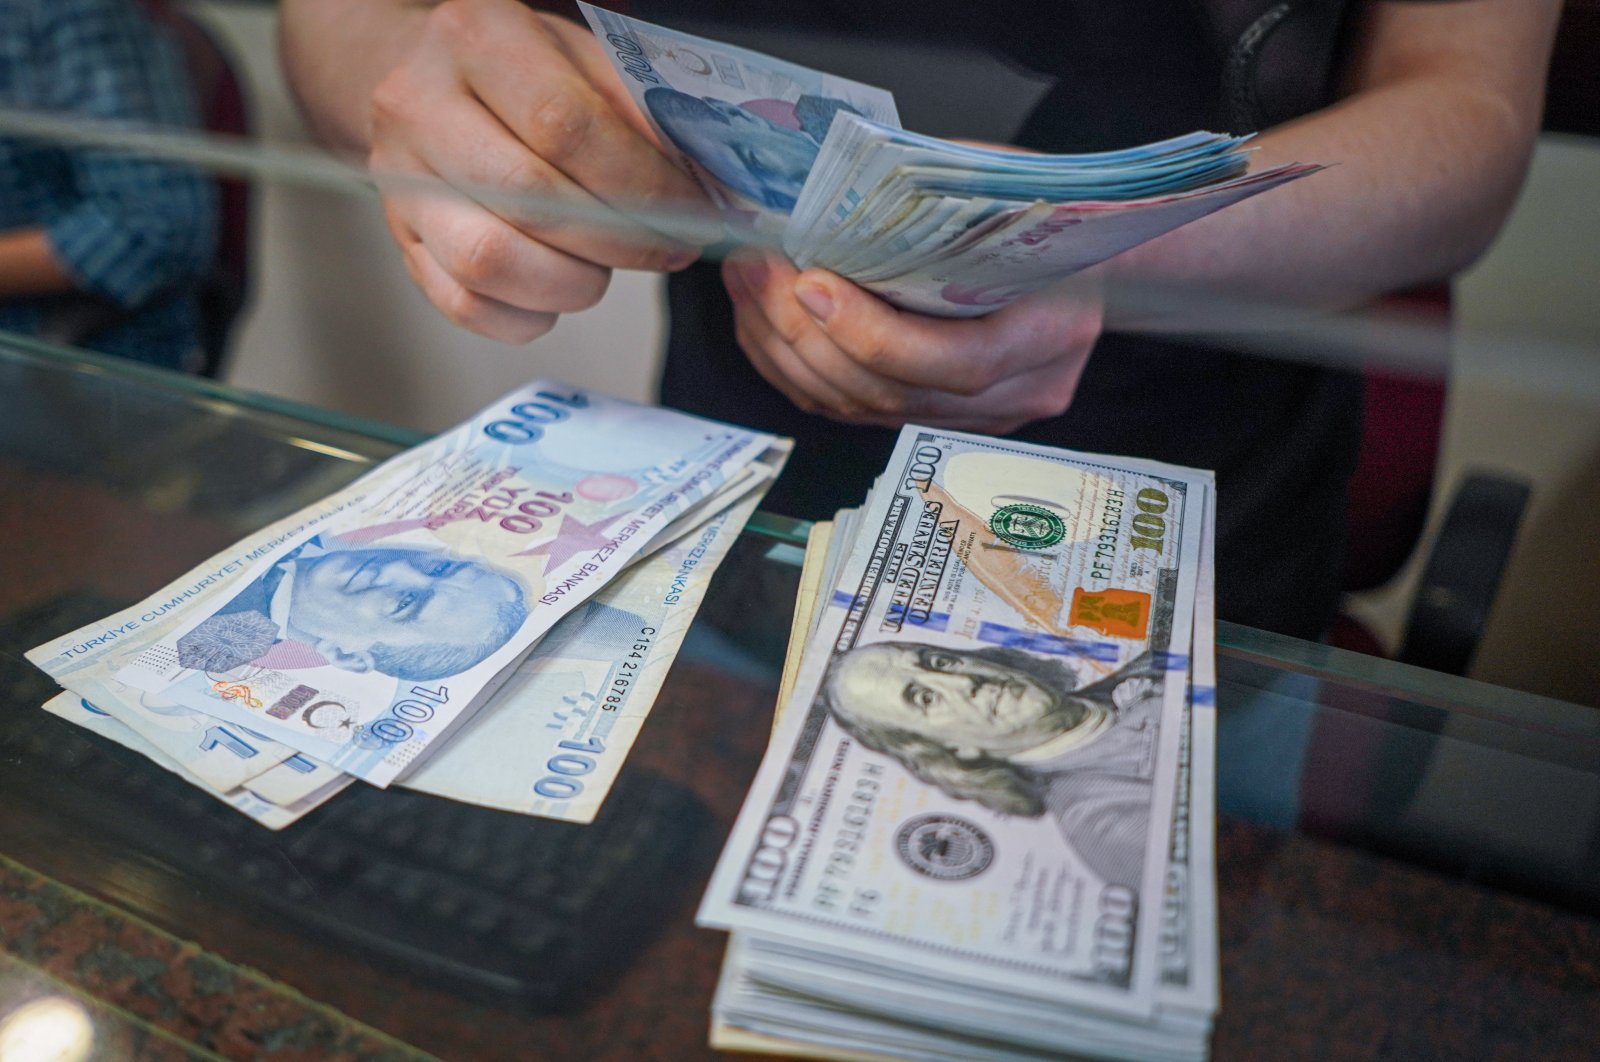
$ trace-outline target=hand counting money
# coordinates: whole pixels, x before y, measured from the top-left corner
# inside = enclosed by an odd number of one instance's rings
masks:
[[[826,267],[904,309],[945,317],[981,316],[1189,222],[1316,171],[1320,166],[1294,163],[1248,173],[1248,138],[1201,132],[1117,151],[1072,155],[1025,154],[942,141],[900,129],[893,96],[884,90],[579,3],[644,117],[720,204],[759,232],[777,235],[797,267]]]

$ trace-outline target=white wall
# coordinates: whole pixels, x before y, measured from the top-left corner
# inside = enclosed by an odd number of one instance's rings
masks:
[[[1457,285],[1457,358],[1439,477],[1442,500],[1467,468],[1494,468],[1531,478],[1535,497],[1475,671],[1481,678],[1572,699],[1600,703],[1600,453],[1600,215],[1591,205],[1600,183],[1600,148],[1591,142],[1545,138],[1514,220],[1490,254]],[[564,319],[554,332],[525,348],[509,348],[456,330],[437,316],[408,282],[373,202],[268,184],[258,190],[257,295],[238,340],[231,383],[425,429],[442,429],[518,383],[544,373],[634,398],[653,392],[661,341],[660,285],[652,277],[620,273],[600,308]],[[263,137],[284,142],[306,137],[278,72],[272,7],[209,2],[196,5],[233,47],[248,74]],[[1389,592],[1368,596],[1355,607],[1392,639],[1397,636],[1416,566]]]

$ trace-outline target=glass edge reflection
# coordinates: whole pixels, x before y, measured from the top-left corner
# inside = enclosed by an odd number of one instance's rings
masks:
[[[67,363],[79,369],[108,374],[135,381],[150,387],[199,398],[224,401],[248,411],[292,418],[398,447],[411,447],[429,439],[432,433],[234,387],[227,384],[94,352],[53,344],[0,329],[0,356]],[[760,510],[750,520],[745,530],[755,535],[804,547],[811,526],[810,522]]]
[[[215,381],[92,351],[57,345],[0,329],[0,356],[13,357],[19,354],[35,361],[65,362],[78,368],[136,381],[149,387],[200,398],[224,401],[251,412],[294,418],[324,427],[401,447],[412,446],[430,437],[428,433],[354,415],[337,412],[274,396],[240,389]]]
[[[1471,710],[1515,725],[1533,723],[1592,738],[1600,737],[1600,714],[1595,709],[1436,672],[1220,621],[1216,627],[1219,653],[1254,659],[1290,670],[1313,674],[1321,678],[1375,688],[1454,710]],[[0,357],[69,364],[79,369],[130,379],[149,387],[199,398],[225,402],[250,412],[290,418],[397,447],[409,447],[430,438],[429,433],[363,417],[333,411],[107,355],[56,345],[0,330]],[[747,534],[804,548],[811,523],[759,509],[746,526]]]
[[[1521,692],[1474,679],[1432,671],[1390,659],[1363,654],[1221,621],[1217,622],[1217,650],[1220,656],[1262,663],[1275,668],[1306,674],[1319,680],[1380,693],[1461,714],[1472,715],[1516,728],[1552,731],[1585,742],[1600,742],[1600,710],[1532,693]]]

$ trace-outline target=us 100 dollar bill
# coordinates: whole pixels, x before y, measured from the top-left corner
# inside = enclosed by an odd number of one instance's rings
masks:
[[[1157,1005],[1162,895],[1169,860],[1190,632],[1208,475],[1148,462],[1115,460],[908,426],[870,503],[795,692],[702,905],[701,921],[951,980],[1147,1016]]]

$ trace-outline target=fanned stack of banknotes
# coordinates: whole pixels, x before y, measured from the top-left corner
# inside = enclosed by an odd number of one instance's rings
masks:
[[[908,426],[864,507],[818,527],[807,555],[780,712],[773,739],[700,909],[700,924],[733,931],[714,1007],[713,1044],[726,1049],[825,1057],[971,1060],[1073,1058],[1203,1059],[1219,994],[1214,855],[1213,475],[1204,472]]]
[[[713,573],[788,455],[789,441],[544,380],[506,396],[457,428],[380,465],[343,490],[221,552],[139,604],[32,650],[28,656],[67,689],[45,708],[142,753],[271,829],[292,823],[358,779],[379,786],[395,784],[489,807],[577,822],[592,821],[655,698]]]
[[[902,131],[892,94],[878,88],[580,3],[583,12],[638,106],[661,138],[725,209],[780,245],[798,267],[826,267],[904,309],[951,317],[980,316],[1191,221],[1322,168],[1293,162],[1248,174],[1248,138],[1201,131],[1119,151],[1073,155],[1028,154],[961,144]]]

